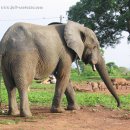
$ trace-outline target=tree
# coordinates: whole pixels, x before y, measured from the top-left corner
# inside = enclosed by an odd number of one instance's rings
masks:
[[[100,42],[100,46],[103,47],[111,46],[113,47],[117,44],[119,43],[119,39],[122,37],[121,33],[122,31],[126,31],[130,33],[130,0],[80,0],[80,2],[77,2],[76,5],[75,5],[71,7],[70,8],[68,12],[68,19],[71,20],[78,22],[85,25],[85,26],[89,27],[93,30],[94,30]]]
[[[107,68],[109,74],[113,76],[121,76],[121,72],[118,66],[113,62],[110,62],[106,64]]]
[[[110,62],[105,65],[108,66],[110,68],[118,68],[118,67],[114,62]]]

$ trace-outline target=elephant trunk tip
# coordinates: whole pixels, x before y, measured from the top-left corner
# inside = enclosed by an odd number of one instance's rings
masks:
[[[119,107],[120,109],[121,105],[120,101],[119,100],[117,103],[117,107]]]

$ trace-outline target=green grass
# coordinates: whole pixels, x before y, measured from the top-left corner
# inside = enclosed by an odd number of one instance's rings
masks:
[[[90,93],[80,92],[76,92],[76,99],[77,103],[81,106],[93,106],[102,105],[108,108],[117,108],[115,99],[111,95],[107,95],[99,93]],[[54,93],[54,85],[46,85],[40,84],[33,82],[31,89],[31,91],[29,93],[29,98],[30,104],[35,105],[41,105],[50,107],[51,105]],[[130,110],[130,94],[126,95],[122,95],[119,97],[121,101],[122,107],[121,105],[121,109]],[[2,82],[2,87],[1,92],[2,102],[3,104],[7,104],[8,103],[7,94],[6,90],[3,83]],[[67,105],[67,102],[65,96],[63,98],[62,105],[65,106]],[[17,99],[19,103],[19,97],[17,92]]]
[[[7,120],[0,120],[0,124],[10,125],[11,124],[16,124],[20,121],[18,120],[9,120],[5,119]]]
[[[76,95],[76,99],[79,105],[80,104],[82,106],[94,106],[101,105],[106,107],[109,108],[117,109],[117,105],[115,99],[114,100],[113,96],[99,93],[84,93],[78,92]],[[126,95],[123,95],[119,96],[121,103],[121,109],[130,110],[130,94]]]

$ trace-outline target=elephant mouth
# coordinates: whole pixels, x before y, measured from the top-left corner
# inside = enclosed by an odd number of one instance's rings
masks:
[[[85,64],[85,65],[90,64],[92,66],[92,70],[95,71],[96,71],[96,66],[95,65],[96,63],[92,61],[90,56],[86,57],[84,58],[86,59],[82,59]]]
[[[90,64],[92,66],[92,70],[95,71],[96,71],[96,67],[95,64],[94,64],[91,62],[85,62],[84,61],[85,65]]]

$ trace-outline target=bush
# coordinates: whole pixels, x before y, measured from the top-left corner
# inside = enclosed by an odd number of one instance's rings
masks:
[[[78,70],[79,69],[75,68],[76,69],[72,68],[71,75],[71,79],[74,81],[84,81],[88,79],[92,79],[96,80],[94,79],[99,80],[100,78],[100,77],[97,71],[96,72],[92,70],[92,69],[91,65],[86,65],[86,66],[82,63],[84,62],[79,61],[81,62],[79,62],[80,74],[78,74]],[[127,78],[130,76],[130,72],[129,70],[126,74],[126,69],[123,68],[122,70],[122,67],[118,67],[117,64],[116,66],[114,62],[110,62],[106,64],[107,69],[109,74],[109,76],[114,78],[117,77],[122,77]],[[125,72],[123,71],[124,69],[125,71]]]

